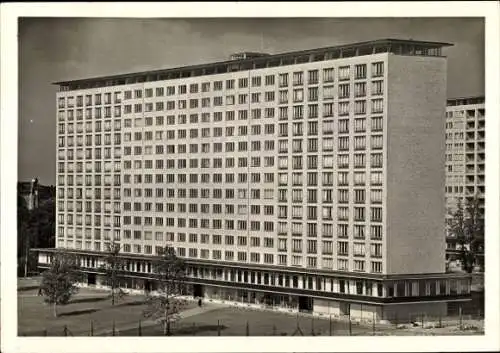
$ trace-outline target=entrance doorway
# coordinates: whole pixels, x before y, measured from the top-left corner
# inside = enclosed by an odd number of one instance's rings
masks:
[[[203,285],[199,284],[193,284],[193,297],[198,297],[203,298],[204,296],[204,289]]]
[[[146,293],[150,293],[153,289],[152,281],[148,280],[145,280],[144,285],[144,290]]]
[[[92,273],[88,273],[87,276],[87,284],[90,285],[96,285],[96,274]]]
[[[313,299],[309,297],[304,296],[300,296],[298,299],[298,304],[300,313],[301,312],[307,312],[309,313],[313,311]]]

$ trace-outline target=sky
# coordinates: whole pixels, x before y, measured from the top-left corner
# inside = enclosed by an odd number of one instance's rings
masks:
[[[448,58],[448,97],[484,95],[484,20],[480,18],[275,18],[146,19],[66,18],[19,18],[19,80],[18,179],[25,182],[37,176],[41,184],[48,185],[55,184],[56,160],[56,86],[51,83],[58,81],[174,67],[225,60],[233,53],[243,51],[259,51],[269,54],[385,38],[391,38],[449,42],[455,45],[443,51]]]

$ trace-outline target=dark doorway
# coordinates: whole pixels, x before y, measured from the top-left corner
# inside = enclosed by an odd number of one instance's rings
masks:
[[[203,298],[204,296],[204,290],[203,285],[197,284],[193,284],[193,297],[199,297]]]
[[[299,309],[300,312],[312,312],[313,310],[313,299],[309,297],[304,296],[300,296],[298,301]]]
[[[144,286],[144,290],[146,293],[150,293],[152,290],[152,286],[153,288],[152,282],[149,280],[145,280]]]
[[[90,274],[87,274],[87,284],[90,285],[96,285],[96,274],[92,273],[88,273]]]

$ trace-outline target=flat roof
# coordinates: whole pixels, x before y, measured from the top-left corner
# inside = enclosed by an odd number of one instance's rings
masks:
[[[459,97],[448,98],[447,101],[447,106],[460,106],[465,105],[480,104],[485,103],[485,96],[483,95],[478,95],[480,96]]]
[[[263,63],[268,64],[273,61],[280,59],[291,58],[296,59],[308,55],[323,55],[324,57],[314,61],[328,60],[343,57],[349,57],[384,52],[391,52],[397,48],[401,50],[401,54],[405,54],[403,47],[427,50],[438,49],[445,47],[454,46],[450,43],[399,39],[392,39],[388,38],[327,47],[305,50],[296,51],[253,57],[244,59],[230,60],[194,65],[148,71],[120,74],[54,82],[53,84],[64,86],[95,83],[105,81],[115,81],[141,77],[145,80],[139,82],[163,80],[169,79],[169,74],[177,74],[181,76],[172,78],[176,78],[185,77],[181,75],[189,72],[189,78],[192,71],[208,69],[216,69],[214,73],[220,73],[227,72],[228,65],[235,64],[239,64],[239,68],[232,71],[249,70],[244,64],[248,64]],[[156,79],[148,80],[148,76],[157,76]],[[224,68],[226,71],[217,72],[217,68]],[[125,84],[125,82],[121,83],[114,82],[112,85],[116,85]],[[327,54],[333,54],[332,57],[326,58]],[[378,48],[386,50],[377,52]],[[168,76],[164,78],[158,78],[162,75]],[[72,89],[82,89],[86,87],[80,87]],[[290,63],[283,64],[280,62],[281,65],[289,65]],[[340,56],[335,57],[335,54],[340,54]],[[362,55],[360,50],[364,50]],[[406,55],[411,55],[409,51]]]

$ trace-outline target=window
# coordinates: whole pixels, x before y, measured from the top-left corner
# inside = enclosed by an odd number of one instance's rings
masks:
[[[288,85],[288,74],[286,73],[279,75],[279,86],[282,87],[287,87]]]
[[[371,131],[381,131],[383,128],[383,122],[382,117],[372,117],[371,124]]]
[[[261,77],[259,76],[255,76],[257,77],[252,77],[252,87],[260,87],[261,85]]]
[[[364,272],[365,270],[365,261],[359,260],[354,260],[354,271]]]
[[[349,102],[339,102],[338,105],[338,115],[341,116],[349,115]]]
[[[294,89],[293,94],[293,101],[296,102],[302,102],[304,98],[303,89]]]
[[[372,153],[371,156],[371,167],[374,168],[381,168],[383,163],[383,154],[381,153]]]
[[[383,112],[383,99],[373,99],[371,103],[372,103],[371,108],[371,112],[374,113],[379,113]]]
[[[338,150],[343,151],[349,150],[349,137],[339,137],[338,140]]]
[[[323,106],[323,116],[326,117],[333,117],[333,103],[325,103]]]
[[[372,136],[371,137],[371,148],[372,150],[377,149],[381,149],[383,146],[383,136],[381,135],[374,135]]]
[[[361,114],[366,114],[366,101],[362,100],[363,101],[355,101],[354,108],[354,113],[358,115]]]
[[[337,164],[338,168],[348,168],[349,166],[349,155],[338,155],[337,160]]]
[[[338,242],[337,243],[337,255],[346,256],[348,255],[348,242],[340,241]]]
[[[372,77],[379,77],[384,75],[384,63],[382,62],[377,62],[372,64],[371,73],[372,71]]]
[[[355,79],[365,79],[366,77],[367,68],[366,64],[357,64],[359,65],[355,65]]]
[[[334,80],[334,69],[332,68],[327,68],[323,69],[323,81],[326,82],[333,82]]]
[[[316,84],[318,83],[318,79],[319,75],[318,74],[318,70],[311,70],[309,71],[308,72],[308,84]]]
[[[365,256],[365,244],[363,243],[354,243],[353,246],[353,255],[356,256]]]
[[[350,67],[348,66],[342,66],[344,67],[339,67],[338,73],[338,77],[339,81],[345,80],[349,80],[350,78]]]
[[[318,100],[318,87],[312,87],[308,89],[308,99],[310,102],[314,102]]]
[[[244,88],[248,87],[248,79],[246,78],[240,78],[238,81],[238,87],[240,88]]]
[[[376,222],[381,222],[382,220],[382,208],[380,207],[372,207],[371,210],[371,221]]]
[[[370,247],[371,251],[370,252],[371,257],[373,257],[377,258],[382,257],[382,244],[378,244],[372,243]]]
[[[348,84],[340,84],[338,87],[338,97],[341,98],[349,98],[350,94],[350,85]]]
[[[371,272],[374,273],[381,273],[382,271],[382,262],[378,262],[372,261],[371,264]],[[383,293],[380,293],[380,297],[382,294]]]
[[[371,93],[373,95],[382,95],[383,93],[383,81],[379,80],[380,81],[374,81],[372,82]]]
[[[323,91],[323,99],[326,100],[330,100],[334,99],[334,86],[324,86]],[[347,89],[347,98],[349,95],[349,89]],[[348,87],[350,86],[346,85],[344,85]]]

